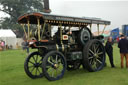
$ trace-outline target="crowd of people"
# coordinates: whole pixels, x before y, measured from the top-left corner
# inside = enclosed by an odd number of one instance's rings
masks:
[[[120,50],[121,64],[121,68],[124,68],[124,57],[126,61],[126,68],[128,68],[128,41],[124,35],[121,35],[119,40],[118,43],[118,47]],[[107,55],[108,55],[110,63],[112,68],[116,68],[115,67],[113,60],[113,49],[112,45],[113,45],[112,37],[108,37],[105,47]]]
[[[11,45],[5,44],[5,41],[4,40],[0,40],[0,51],[9,50],[7,49],[12,49],[14,47]]]

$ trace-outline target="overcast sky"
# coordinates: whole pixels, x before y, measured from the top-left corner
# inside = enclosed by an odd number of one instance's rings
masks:
[[[124,0],[126,1],[120,0],[106,1],[102,0],[98,1],[90,0],[92,1],[84,0],[50,0],[50,7],[51,9],[53,14],[58,14],[74,16],[84,17],[82,16],[89,17],[94,17],[101,18],[105,20],[109,20],[111,21],[111,25],[109,27],[108,26],[106,30],[109,29],[113,29],[118,27],[122,28],[120,27],[124,24],[128,24],[128,1]],[[101,28],[103,28],[102,26]]]
[[[111,21],[111,25],[109,27],[108,26],[106,30],[109,29],[113,29],[118,27],[122,28],[120,27],[124,24],[128,24],[128,0],[112,0],[114,1],[109,0],[105,1],[106,0],[49,0],[50,4],[50,9],[51,9],[53,14],[57,14],[66,15],[75,16],[84,17],[82,16],[89,17],[94,17],[101,18],[105,20],[109,20]],[[0,17],[5,16],[5,13],[0,12]],[[101,28],[103,28],[102,26]]]

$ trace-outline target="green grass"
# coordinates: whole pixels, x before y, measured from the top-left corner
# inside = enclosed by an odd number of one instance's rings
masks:
[[[45,77],[38,79],[34,79],[34,80],[30,78],[25,74],[24,69],[24,63],[26,55],[25,53],[24,53],[20,50],[12,50],[4,51],[0,52],[0,85],[128,85],[128,69],[125,68],[123,69],[120,68],[120,61],[119,48],[118,50],[117,45],[114,45],[114,62],[116,66],[116,68],[111,68],[107,56],[107,67],[106,67],[102,70],[98,72],[89,72],[81,68],[82,69],[71,71],[67,71],[64,76],[61,80],[51,82],[46,79]]]

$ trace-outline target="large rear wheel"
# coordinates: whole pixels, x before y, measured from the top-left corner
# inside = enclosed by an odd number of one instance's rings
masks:
[[[105,62],[105,50],[103,45],[99,40],[95,39],[93,40],[91,40],[87,42],[88,43],[84,46],[83,53],[83,67],[87,69],[88,71],[93,72],[101,70],[104,66]]]
[[[42,65],[44,74],[47,79],[51,81],[58,80],[63,77],[66,70],[66,66],[67,66],[65,58],[63,54],[57,51],[50,51],[52,52],[48,52],[45,56],[43,60],[43,64]]]

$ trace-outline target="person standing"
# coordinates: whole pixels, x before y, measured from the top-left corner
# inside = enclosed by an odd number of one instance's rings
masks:
[[[3,40],[2,39],[1,44],[2,50],[4,50],[5,46],[5,44]]]
[[[112,43],[113,45],[112,37],[108,37],[105,47],[106,52],[109,58],[110,63],[112,68],[116,67],[115,66],[113,62],[113,50]]]
[[[22,49],[27,51],[28,55],[29,53],[29,45],[27,41],[28,40],[24,40],[21,44],[22,45]]]
[[[0,51],[2,51],[1,41],[2,42],[0,39]]]
[[[122,36],[121,34],[121,39],[118,44],[118,48],[120,49],[121,63],[121,67],[122,69],[124,67],[123,63],[124,65],[124,56],[126,60],[126,66],[128,69],[128,41],[123,34]]]

